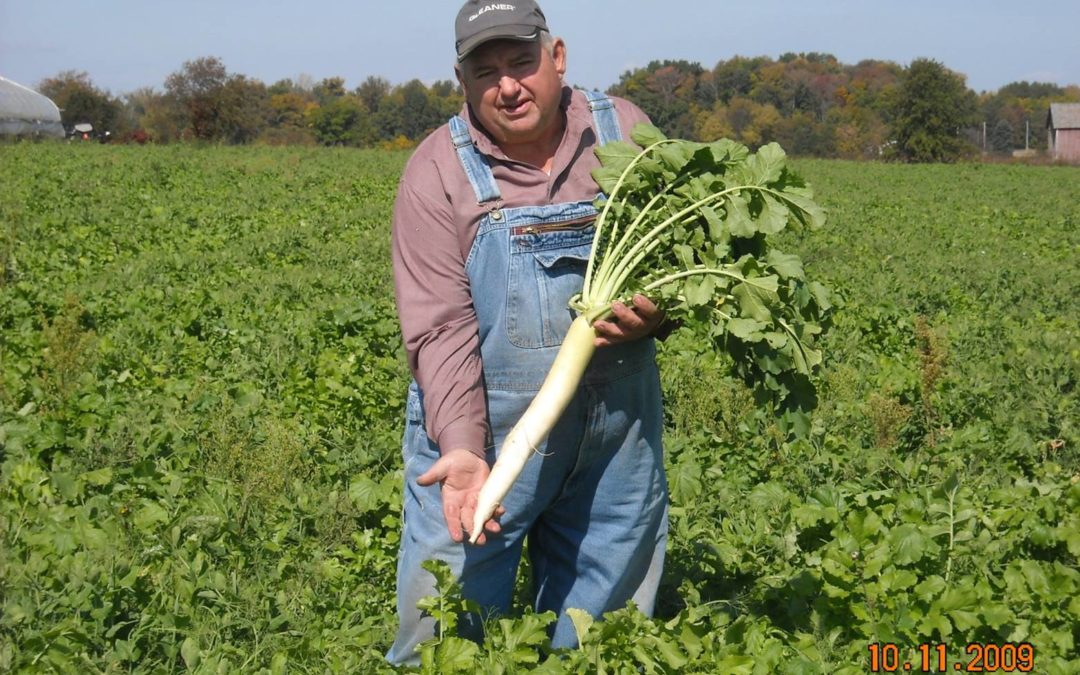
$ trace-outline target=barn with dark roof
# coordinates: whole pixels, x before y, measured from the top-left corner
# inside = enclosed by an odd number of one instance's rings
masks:
[[[1052,103],[1047,119],[1048,143],[1048,151],[1052,159],[1069,162],[1080,162],[1080,103]]]

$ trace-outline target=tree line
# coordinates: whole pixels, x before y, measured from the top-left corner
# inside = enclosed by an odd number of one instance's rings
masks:
[[[976,93],[967,87],[964,76],[931,59],[918,59],[905,67],[889,61],[865,60],[851,66],[826,53],[787,53],[778,58],[737,56],[717,63],[711,70],[691,61],[658,60],[623,74],[607,92],[634,101],[669,136],[701,140],[729,137],[753,147],[775,140],[793,155],[858,159],[892,158],[911,161],[952,161],[983,152],[1007,155],[1017,148],[1046,148],[1046,116],[1050,102],[1080,101],[1080,87],[1018,81],[993,92]],[[429,85],[415,79],[398,86],[374,75],[349,90],[341,77],[284,79],[270,85],[228,70],[218,57],[206,57],[189,61],[165,79],[162,88],[144,87],[119,97],[95,86],[86,72],[66,71],[38,83],[38,90],[58,103],[66,128],[84,121],[122,141],[166,143],[190,140],[217,143],[315,144],[408,149],[461,108],[464,99],[457,83],[445,79]]]

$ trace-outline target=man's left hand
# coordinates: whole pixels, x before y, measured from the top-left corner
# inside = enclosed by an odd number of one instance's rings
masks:
[[[595,345],[600,347],[637,340],[651,335],[663,321],[664,313],[651,300],[640,294],[636,294],[632,300],[633,308],[617,301],[612,306],[613,317],[597,321],[592,325],[597,334]]]

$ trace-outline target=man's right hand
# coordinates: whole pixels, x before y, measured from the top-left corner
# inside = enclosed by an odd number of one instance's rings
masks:
[[[490,468],[485,460],[469,450],[457,449],[445,452],[432,466],[429,470],[417,478],[417,485],[430,486],[437,482],[441,485],[444,516],[451,539],[456,542],[462,542],[467,538],[472,526],[476,508],[478,492],[490,473]],[[484,531],[494,534],[500,532],[501,528],[496,519],[506,511],[500,506],[491,519],[484,524]],[[487,536],[482,532],[476,544],[484,544]]]

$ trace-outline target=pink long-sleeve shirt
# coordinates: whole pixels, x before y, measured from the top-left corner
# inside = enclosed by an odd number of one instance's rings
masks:
[[[451,142],[448,125],[441,126],[420,144],[407,164],[401,180],[393,214],[392,255],[397,305],[409,366],[424,396],[426,434],[443,450],[466,449],[483,456],[489,434],[483,386],[478,324],[472,301],[473,292],[464,266],[480,221],[491,207],[477,204],[475,195]],[[566,87],[561,102],[567,120],[564,135],[554,157],[550,174],[535,166],[509,159],[471,115],[467,105],[460,115],[468,122],[477,149],[486,155],[501,194],[503,209],[592,199],[599,190],[590,172],[600,164],[593,152],[596,142],[591,111],[583,94]],[[645,114],[629,101],[612,98],[624,137],[638,122],[649,122]]]

